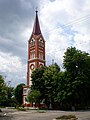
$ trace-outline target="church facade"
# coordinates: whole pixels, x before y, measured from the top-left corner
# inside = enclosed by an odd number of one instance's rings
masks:
[[[38,16],[38,11],[36,11],[36,14],[34,24],[32,33],[30,39],[28,41],[28,54],[27,69],[27,75],[26,86],[23,87],[23,104],[27,105],[31,103],[27,103],[25,99],[27,97],[28,91],[29,91],[32,84],[31,77],[32,71],[36,69],[37,68],[42,67],[40,66],[45,66],[45,41],[41,32],[39,21]],[[31,104],[30,106],[32,106]]]

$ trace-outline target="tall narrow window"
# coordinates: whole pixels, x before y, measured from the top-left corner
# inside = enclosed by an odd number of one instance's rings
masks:
[[[35,57],[35,53],[36,52],[32,51],[30,53],[30,59],[34,59]]]

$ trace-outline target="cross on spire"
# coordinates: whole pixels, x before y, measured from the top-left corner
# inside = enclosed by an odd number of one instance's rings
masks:
[[[35,11],[37,15],[38,11],[38,7],[36,7],[36,11]]]

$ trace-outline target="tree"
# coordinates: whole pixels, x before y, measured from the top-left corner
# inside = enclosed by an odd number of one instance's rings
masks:
[[[60,103],[65,100],[65,85],[66,87],[65,83],[66,85],[65,81],[66,83],[65,78],[65,72],[59,72],[57,76],[57,82],[56,93],[56,97],[54,99],[56,100],[54,101]]]
[[[6,98],[6,88],[4,80],[4,79],[0,74],[0,104],[1,106]]]
[[[56,63],[51,65],[45,70],[44,74],[45,86],[45,96],[47,105],[51,105],[49,106],[52,107],[52,105],[55,101],[54,100],[56,96],[56,91],[58,84],[58,73],[60,72],[60,68]]]
[[[17,85],[15,89],[15,98],[18,104],[19,103],[21,106],[22,102],[22,96],[23,90],[23,86],[26,86],[24,85],[26,84],[22,83],[18,85]]]
[[[90,105],[90,94],[87,93],[90,93],[90,56],[88,53],[84,52],[81,51],[76,49],[75,47],[70,47],[72,48],[67,48],[67,50],[64,55],[63,68],[64,66],[65,71],[63,72],[61,72],[59,67],[56,63],[51,65],[48,67],[44,67],[36,69],[32,74],[32,90],[36,90],[40,92],[41,95],[40,100],[46,99],[45,100],[45,102],[49,108],[51,102],[52,106],[56,102],[63,105],[67,104],[68,107],[78,104],[81,105]]]
[[[3,76],[0,75],[0,106],[14,106],[15,105],[14,102],[15,104],[14,95],[14,88],[8,85],[7,83],[11,81],[5,82]]]
[[[51,101],[52,104],[55,96],[55,92],[57,85],[57,75],[60,71],[60,69],[59,67],[56,63],[48,67],[44,67],[38,68],[34,71],[33,72],[31,78],[32,76],[32,88],[31,86],[32,90],[35,90],[40,91],[41,96],[40,99],[41,100],[43,100],[44,98],[46,105],[47,103],[48,107]]]
[[[9,107],[15,106],[16,103],[14,97],[14,88],[10,86],[6,85],[6,98],[5,102],[6,106],[11,106]]]
[[[31,102],[35,102],[35,104],[38,103],[40,103],[40,98],[41,96],[40,91],[34,90],[31,91],[31,89],[28,93],[27,97],[27,101]]]
[[[34,70],[31,76],[32,79],[32,83],[31,90],[35,90],[40,91],[41,96],[40,99],[41,101],[44,97],[45,93],[45,80],[43,75],[45,71],[45,70],[48,68],[44,66],[39,68],[38,68]]]
[[[66,69],[65,76],[65,83],[64,87],[67,89],[64,89],[64,91],[65,99],[71,102],[73,106],[73,104],[75,105],[76,103],[83,104],[90,102],[90,95],[88,94],[90,91],[90,79],[89,81],[90,77],[90,55],[88,53],[80,51],[81,50],[77,50],[74,46],[74,48],[72,47],[70,48],[68,48],[66,52],[65,51],[63,66],[64,64],[65,71]]]

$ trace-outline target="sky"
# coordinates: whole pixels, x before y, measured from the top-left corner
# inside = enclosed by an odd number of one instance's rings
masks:
[[[12,86],[15,87],[19,84],[21,83],[25,83],[26,85],[27,65],[27,44],[32,32],[33,27],[35,18],[35,13],[36,7],[38,10],[38,14],[40,25],[41,31],[46,42],[46,64],[47,66],[51,64],[53,59],[61,68],[62,69],[63,64],[63,59],[64,53],[68,47],[75,47],[80,50],[87,52],[90,54],[90,0],[0,0],[0,73],[4,78],[7,84]]]

